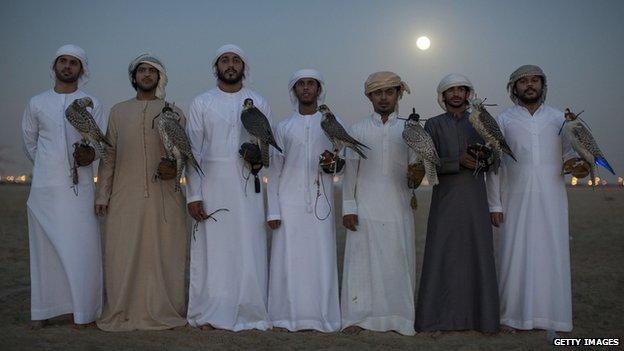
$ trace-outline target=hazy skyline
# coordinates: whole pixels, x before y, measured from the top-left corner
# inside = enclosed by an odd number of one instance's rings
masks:
[[[619,175],[624,174],[624,153],[620,146],[624,125],[619,106],[624,99],[624,90],[620,88],[624,67],[621,58],[624,53],[624,4],[620,1],[374,1],[245,1],[227,2],[195,1],[4,1],[0,21],[0,30],[4,52],[0,72],[4,80],[0,95],[3,117],[0,132],[0,156],[11,158],[0,162],[0,173],[30,172],[30,165],[23,154],[20,127],[23,110],[30,97],[52,87],[49,69],[54,52],[62,44],[71,43],[84,47],[90,60],[91,80],[83,89],[101,99],[107,112],[113,105],[134,95],[127,76],[127,64],[141,52],[149,51],[162,58],[168,71],[167,100],[174,102],[186,112],[191,99],[215,85],[210,63],[216,48],[226,43],[236,43],[247,53],[254,88],[269,100],[275,124],[292,112],[286,86],[293,71],[306,67],[317,68],[325,75],[327,90],[327,102],[349,125],[371,112],[370,104],[363,94],[363,84],[369,73],[388,69],[399,74],[413,90],[401,100],[401,111],[406,115],[414,106],[424,118],[442,113],[436,102],[436,87],[443,76],[454,71],[470,77],[479,95],[500,106],[490,108],[494,116],[511,105],[505,87],[510,73],[522,64],[538,64],[548,75],[548,95],[546,103],[560,109],[585,110],[584,117],[610,163]],[[431,40],[431,48],[423,52],[416,48],[415,39],[426,34]]]

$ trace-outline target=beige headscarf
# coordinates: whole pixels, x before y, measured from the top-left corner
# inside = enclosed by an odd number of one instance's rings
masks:
[[[399,87],[399,101],[402,97],[404,92],[410,93],[410,90],[407,84],[395,73],[387,71],[381,71],[372,74],[368,77],[364,85],[364,94],[367,96],[372,92],[380,89],[384,89],[394,87]],[[398,113],[398,102],[394,110]]]
[[[527,76],[541,76],[543,80],[542,93],[539,103],[541,104],[545,101],[547,92],[547,79],[545,74],[542,69],[538,66],[534,65],[523,65],[514,71],[510,76],[509,80],[507,84],[507,90],[509,94],[510,98],[515,104],[519,103],[518,97],[514,95],[513,89],[515,84],[518,80]]]
[[[142,53],[137,57],[129,64],[128,69],[129,78],[132,83],[133,79],[133,75],[134,71],[141,63],[145,63],[151,65],[159,71],[159,79],[155,94],[158,99],[164,99],[166,95],[165,88],[168,82],[168,80],[165,67],[160,60],[155,56],[149,53]]]

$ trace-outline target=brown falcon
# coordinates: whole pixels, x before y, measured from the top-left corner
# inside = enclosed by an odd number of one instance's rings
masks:
[[[73,127],[81,134],[82,138],[81,144],[86,145],[92,144],[97,148],[101,155],[105,155],[105,150],[102,144],[112,146],[100,129],[90,112],[87,109],[87,107],[93,108],[93,103],[89,96],[74,100],[68,107],[65,112],[66,118]]]
[[[154,118],[159,118],[157,124],[158,131],[165,150],[166,157],[165,160],[175,160],[176,172],[175,191],[180,191],[180,181],[185,163],[191,165],[199,173],[203,173],[199,165],[192,152],[190,142],[184,129],[179,123],[179,116],[167,102],[160,114]]]
[[[406,121],[402,135],[404,141],[416,154],[422,161],[425,169],[425,173],[430,184],[435,186],[439,183],[437,175],[436,166],[440,166],[440,160],[433,141],[431,137],[420,124],[420,116],[414,111]]]
[[[484,100],[477,98],[469,100],[472,107],[472,111],[469,117],[470,122],[477,132],[484,140],[486,142],[486,146],[490,147],[494,152],[494,172],[497,173],[501,158],[503,152],[510,156],[514,161],[517,161],[512,151],[506,141],[502,133],[498,124],[492,115],[485,109]]]
[[[277,144],[273,135],[270,123],[266,117],[254,104],[252,98],[246,98],[244,101],[243,108],[241,114],[241,121],[244,127],[249,134],[256,139],[255,142],[260,148],[262,163],[264,167],[269,167],[269,145],[271,145],[281,153],[282,149]]]
[[[337,156],[343,146],[348,147],[360,155],[363,159],[367,158],[363,152],[362,147],[370,150],[370,148],[350,136],[345,129],[336,118],[327,105],[322,105],[318,108],[322,115],[321,123],[321,127],[328,138],[333,145],[334,149],[334,154]]]

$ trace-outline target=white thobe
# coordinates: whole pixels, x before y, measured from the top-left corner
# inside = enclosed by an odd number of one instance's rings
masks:
[[[561,331],[572,331],[571,279],[569,251],[569,234],[567,197],[562,170],[563,161],[576,156],[568,141],[558,134],[564,120],[564,113],[553,108],[542,104],[532,117],[526,108],[517,105],[506,110],[496,118],[518,163],[507,156],[503,157],[498,176],[488,172],[487,184],[490,212],[504,212],[504,223],[500,226],[499,277],[501,324],[520,329],[541,329]]]
[[[275,135],[277,143],[283,150],[283,155],[276,151],[271,161],[268,188],[268,220],[281,220],[281,226],[273,232],[272,241],[268,308],[273,325],[291,330],[313,329],[325,332],[339,331],[341,325],[338,292],[336,245],[332,175],[324,173],[319,166],[319,156],[326,150],[332,150],[332,146],[320,127],[321,113],[304,116],[297,113],[279,123]]]
[[[415,228],[413,214],[410,204],[411,192],[407,186],[407,166],[416,160],[415,155],[402,140],[403,123],[393,113],[384,125],[379,114],[375,113],[352,126],[350,134],[372,150],[363,150],[368,159],[361,159],[354,153],[348,150],[343,185],[343,214],[358,214],[359,224],[356,232],[347,231],[341,299],[342,319],[342,328],[354,325],[367,329],[377,331],[393,330],[405,335],[414,335],[415,248]]]
[[[82,138],[75,128],[65,120],[65,109],[76,99],[89,96],[95,105],[91,112],[98,125],[104,132],[106,127],[102,112],[102,107],[98,100],[80,90],[70,94],[58,94],[52,89],[31,98],[25,110],[22,121],[23,139],[27,155],[34,164],[32,184],[27,204],[29,233],[31,284],[31,319],[42,320],[73,312],[75,323],[82,324],[92,322],[101,315],[102,299],[102,270],[100,238],[98,224],[94,211],[94,187],[92,166],[78,167],[79,185],[72,184],[73,144]]]
[[[253,98],[254,104],[271,120],[270,108],[264,98],[250,89],[244,87],[236,93],[227,93],[215,88],[195,98],[190,107],[187,124],[187,131],[194,155],[204,172],[203,176],[187,167],[187,202],[202,201],[205,211],[209,213],[221,208],[226,208],[230,211],[215,214],[216,222],[210,219],[201,222],[191,242],[189,301],[187,318],[190,325],[197,326],[208,324],[218,328],[236,331],[247,329],[257,329],[264,330],[271,327],[267,311],[267,254],[265,213],[262,193],[254,193],[253,175],[247,179],[249,172],[238,152],[242,143],[251,140],[239,119],[245,98]]]

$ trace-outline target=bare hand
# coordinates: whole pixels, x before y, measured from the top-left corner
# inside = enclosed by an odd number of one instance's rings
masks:
[[[189,203],[187,206],[188,211],[191,217],[197,221],[200,222],[208,218],[209,218],[207,214],[204,209],[202,201],[196,201]]]
[[[93,147],[84,145],[78,145],[73,152],[73,156],[78,166],[82,167],[90,165],[95,159],[95,151]]]
[[[490,215],[491,222],[493,226],[498,227],[504,222],[504,217],[502,212],[491,212]]]
[[[106,215],[107,213],[107,205],[95,205],[95,214],[100,217],[102,217]]]
[[[270,229],[274,230],[278,229],[281,224],[281,220],[271,220],[267,222],[267,223]]]
[[[459,160],[460,165],[468,169],[472,170],[476,169],[476,160],[472,157],[466,153],[464,153],[460,155]]]
[[[356,226],[360,223],[358,223],[358,215],[353,214],[343,215],[343,226],[352,231],[357,231],[357,230]]]

